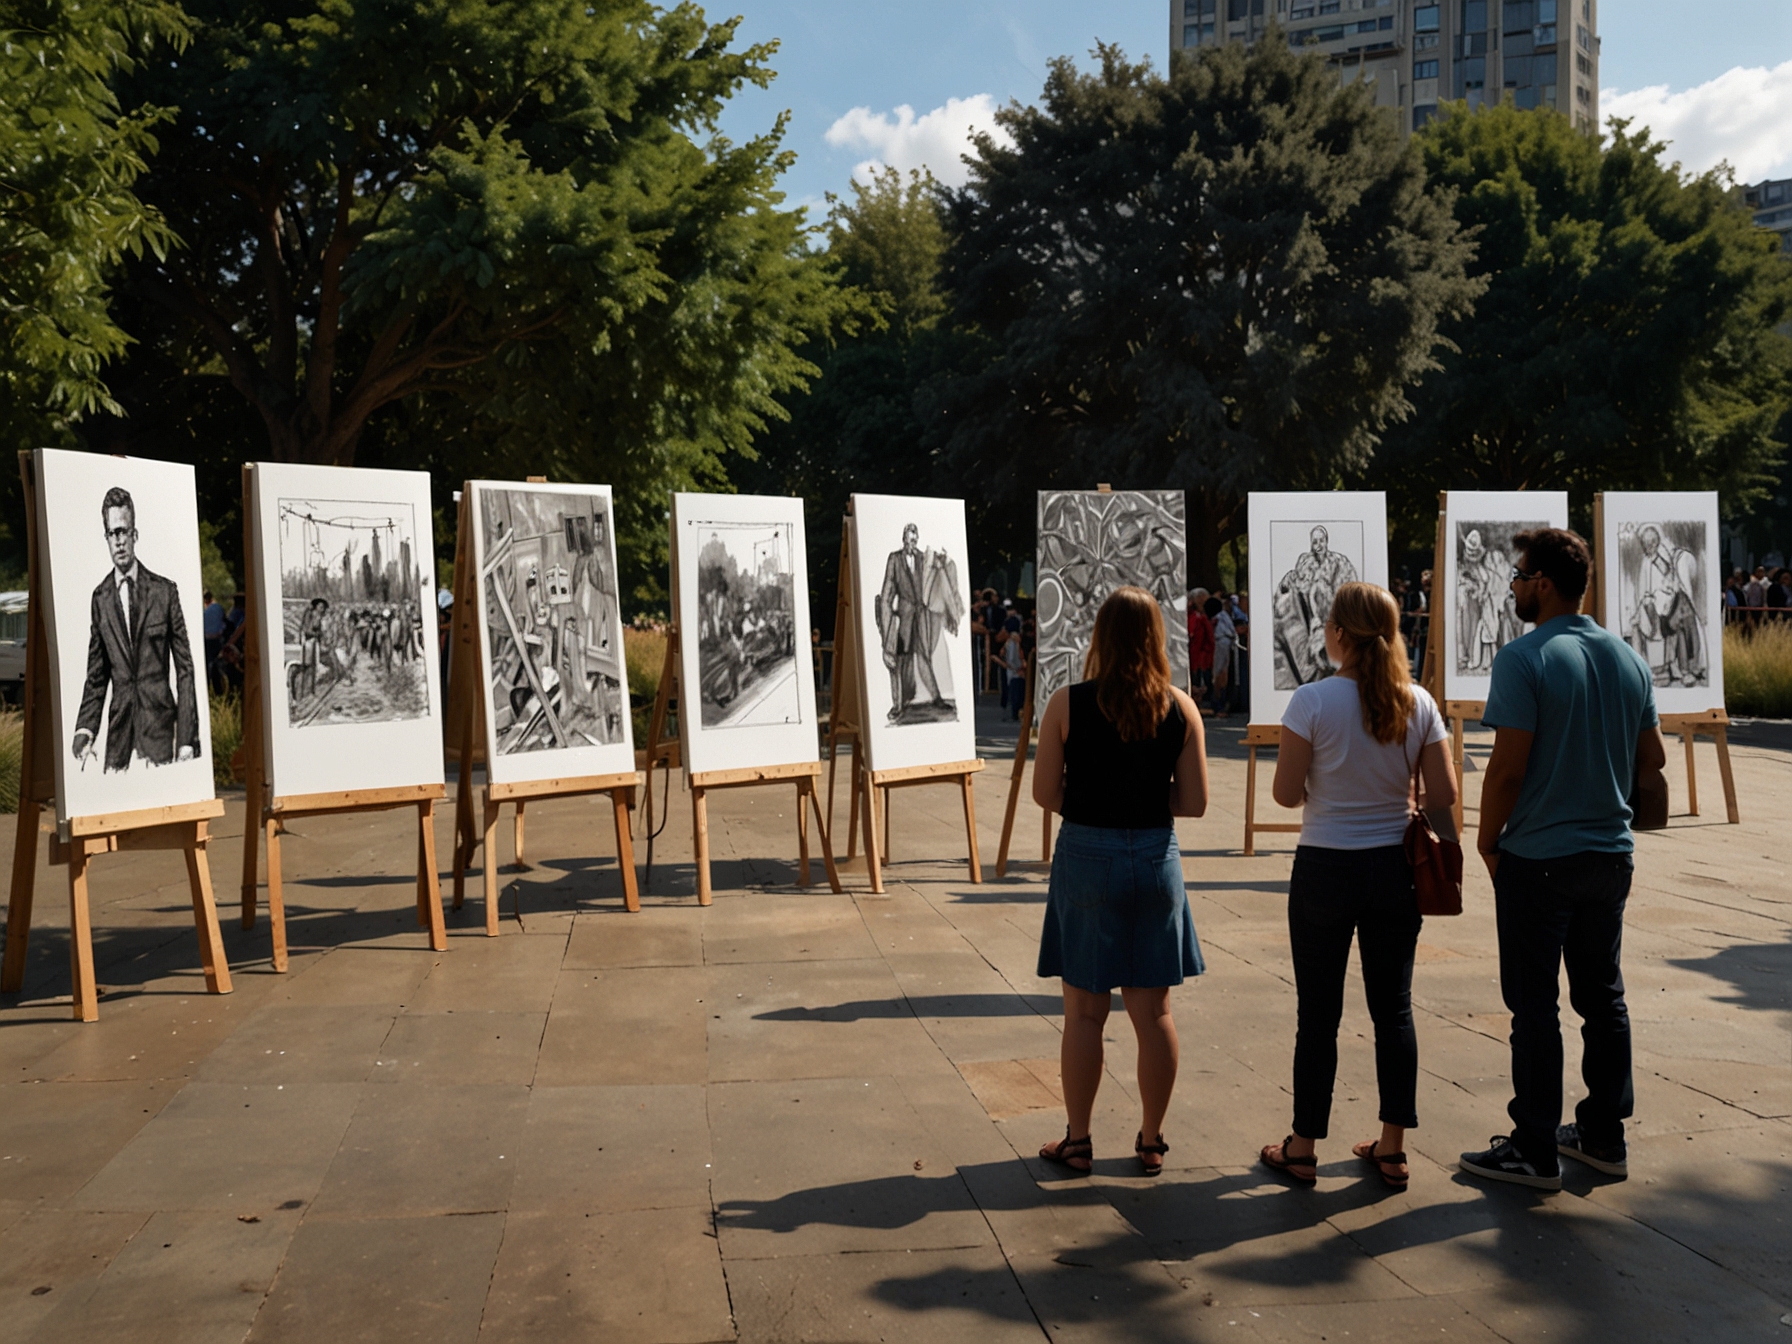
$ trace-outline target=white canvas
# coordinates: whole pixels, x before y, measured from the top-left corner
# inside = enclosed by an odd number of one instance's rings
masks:
[[[1434,577],[1432,601],[1443,616],[1443,645],[1439,652],[1444,672],[1444,698],[1448,701],[1485,702],[1491,689],[1491,662],[1500,649],[1533,627],[1517,619],[1509,574],[1516,561],[1511,539],[1519,533],[1543,527],[1568,527],[1568,495],[1558,491],[1483,492],[1451,491],[1446,495],[1443,575]]]
[[[48,449],[35,453],[41,585],[48,642],[58,821],[203,801],[215,797],[209,707],[203,664],[202,588],[195,478],[191,465]],[[130,513],[120,504],[103,514],[102,505],[115,488],[129,495]],[[119,575],[130,580],[121,598]]]
[[[1605,492],[1600,572],[1605,626],[1631,644],[1653,670],[1658,713],[1700,713],[1724,706],[1722,623],[1722,598],[1718,570],[1718,501],[1716,492]]]
[[[864,739],[870,768],[875,771],[962,762],[975,759],[974,686],[970,632],[966,526],[963,500],[854,494],[849,524],[854,602],[865,695]]]
[[[611,493],[609,486],[476,481],[469,484],[482,692],[487,697],[485,743],[489,779],[502,783],[611,774],[634,770],[634,751],[618,586]]]
[[[1388,560],[1385,496],[1382,492],[1337,492],[1313,493],[1250,493],[1248,500],[1251,619],[1247,640],[1250,651],[1250,718],[1253,723],[1279,723],[1295,688],[1333,674],[1322,639],[1334,591],[1347,582],[1362,581],[1387,586]]]
[[[1181,490],[1154,491],[1039,491],[1037,521],[1037,626],[1035,715],[1040,717],[1054,692],[1081,679],[1099,607],[1114,590],[1127,584],[1142,587],[1157,597],[1162,611],[1173,683],[1185,689],[1189,684],[1185,494]]]
[[[443,752],[432,515],[428,473],[260,463],[252,465],[253,535],[260,629],[265,735],[269,775],[276,796],[442,783]]]
[[[694,774],[819,760],[806,562],[803,503],[801,498],[677,493],[672,508],[672,575],[680,648],[680,731],[687,771]]]

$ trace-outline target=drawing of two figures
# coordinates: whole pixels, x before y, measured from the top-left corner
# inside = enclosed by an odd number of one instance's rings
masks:
[[[956,702],[944,697],[933,658],[943,632],[956,636],[964,610],[955,562],[942,550],[921,550],[917,525],[904,526],[901,549],[888,554],[882,586],[875,600],[875,616],[882,643],[882,660],[890,675],[892,706],[887,717],[891,723],[951,722],[956,719]],[[916,700],[917,680],[927,693],[926,700]]]

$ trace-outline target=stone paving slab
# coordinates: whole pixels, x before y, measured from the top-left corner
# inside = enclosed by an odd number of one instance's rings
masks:
[[[1455,1155],[1505,1128],[1508,1063],[1489,885],[1473,870],[1462,918],[1427,922],[1414,975],[1422,1070],[1410,1192],[1386,1192],[1347,1152],[1377,1125],[1372,1046],[1358,978],[1348,986],[1333,1117],[1315,1190],[1294,1189],[1254,1163],[1257,1147],[1287,1132],[1294,1007],[1285,915],[1291,842],[1243,859],[1241,724],[1211,729],[1215,807],[1178,831],[1209,974],[1172,995],[1184,1051],[1163,1177],[1143,1179],[1129,1150],[1137,1121],[1132,1036],[1116,1004],[1096,1122],[1096,1174],[1072,1179],[1032,1155],[1063,1129],[1056,1073],[1059,987],[1033,975],[1046,879],[1036,864],[993,877],[1008,773],[995,767],[975,779],[985,882],[968,881],[956,790],[912,790],[898,797],[884,895],[850,871],[846,895],[797,886],[794,799],[787,789],[728,791],[711,799],[716,903],[695,907],[687,797],[677,776],[640,914],[624,912],[606,818],[579,801],[530,805],[528,869],[516,867],[500,826],[501,937],[488,941],[480,899],[448,913],[449,949],[431,952],[414,916],[413,831],[398,814],[303,819],[286,840],[292,968],[273,974],[265,915],[243,931],[235,902],[242,801],[230,800],[211,855],[236,993],[205,996],[179,858],[143,851],[105,856],[92,869],[101,1022],[68,1022],[65,877],[39,847],[38,896],[25,993],[0,1003],[0,1317],[10,1340],[770,1340],[1792,1340],[1792,1227],[1792,891],[1777,835],[1792,729],[1741,724],[1734,739],[1745,824],[1715,824],[1716,770],[1702,748],[1708,815],[1641,838],[1625,951],[1638,1063],[1631,1180],[1618,1183],[1568,1164],[1559,1196],[1477,1185],[1454,1171]],[[1014,855],[1038,857],[1039,813],[1023,800]],[[1569,1106],[1577,1097],[1578,1039],[1565,1005]],[[1469,734],[1470,762],[1485,760],[1487,734]]]

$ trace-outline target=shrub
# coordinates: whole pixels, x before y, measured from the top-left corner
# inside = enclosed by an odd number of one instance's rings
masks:
[[[22,715],[18,710],[0,710],[0,813],[17,813],[21,790],[23,731]]]
[[[1792,719],[1792,622],[1779,621],[1766,624],[1750,632],[1732,624],[1724,629],[1724,674],[1727,711],[1733,715]]]
[[[225,789],[241,783],[231,760],[242,742],[243,717],[241,696],[236,691],[228,691],[222,695],[213,694],[210,698],[210,707],[212,742],[212,768],[215,787]]]
[[[666,652],[667,634],[662,630],[628,628],[624,631],[625,651],[633,733],[637,749],[645,749],[652,712],[657,695]]]

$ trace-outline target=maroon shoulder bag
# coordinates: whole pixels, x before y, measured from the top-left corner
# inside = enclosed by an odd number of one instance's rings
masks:
[[[1413,769],[1413,804],[1403,843],[1406,856],[1412,869],[1419,913],[1423,916],[1454,916],[1462,913],[1463,851],[1459,841],[1441,839],[1418,804],[1420,769],[1416,763]]]

